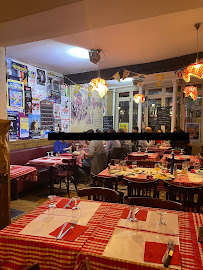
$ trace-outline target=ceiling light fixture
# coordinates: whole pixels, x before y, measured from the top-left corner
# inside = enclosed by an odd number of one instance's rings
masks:
[[[201,25],[201,23],[197,23],[193,26],[196,28],[197,32],[197,55],[196,62],[191,64],[184,69],[183,72],[183,79],[187,82],[191,81],[190,80],[190,76],[193,76],[198,78],[201,79],[203,78],[203,62],[198,59],[198,31]]]
[[[89,57],[89,51],[83,48],[78,47],[74,47],[70,49],[66,52],[75,57],[86,59],[90,58]]]
[[[189,86],[185,87],[185,88],[183,92],[185,93],[185,97],[189,97],[189,96],[194,100],[198,99],[197,98],[197,87],[192,86]]]
[[[137,104],[141,101],[143,103],[145,100],[145,96],[142,94],[135,94],[134,99]]]
[[[91,92],[92,90],[92,93],[95,89],[99,94],[102,99],[103,98],[105,94],[106,94],[108,90],[108,86],[107,85],[106,80],[103,79],[99,77],[92,79],[90,83],[89,83],[92,88]]]

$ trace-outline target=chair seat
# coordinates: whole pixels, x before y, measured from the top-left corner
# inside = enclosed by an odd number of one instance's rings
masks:
[[[67,177],[67,172],[65,171],[61,171],[57,172],[57,177]]]

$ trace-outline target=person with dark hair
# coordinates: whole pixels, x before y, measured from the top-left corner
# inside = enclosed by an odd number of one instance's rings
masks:
[[[55,140],[54,147],[54,153],[59,153],[57,152],[62,153],[64,153],[70,150],[71,148],[70,146],[69,148],[67,142],[63,141],[65,140],[57,140],[56,142]]]
[[[96,133],[101,133],[101,129],[97,128],[99,129],[96,129]]]
[[[140,146],[142,151],[145,151],[146,149],[147,148],[154,145],[155,141],[154,140],[150,140],[149,142],[146,140],[140,140],[139,143]],[[152,133],[152,128],[150,127],[146,127],[144,133]]]
[[[133,132],[134,133],[138,133],[139,131],[138,127],[136,126],[134,126],[133,129],[132,133]]]
[[[111,159],[111,153],[113,149],[113,148],[117,147],[121,147],[120,141],[118,140],[108,140],[107,143],[107,154],[109,159]],[[116,133],[116,131],[112,129],[111,131],[110,129],[108,133]],[[112,136],[113,138],[113,135]]]
[[[192,144],[189,140],[185,141],[187,140],[171,140],[170,142],[172,149],[178,149],[176,150],[184,149],[185,154],[187,155],[191,155],[192,149]],[[176,131],[172,132],[175,133],[185,133],[185,131],[184,131],[180,128],[176,128]]]

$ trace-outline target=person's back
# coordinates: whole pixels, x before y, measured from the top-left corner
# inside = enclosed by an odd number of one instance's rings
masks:
[[[101,140],[92,140],[89,145],[88,147],[89,151],[89,154],[93,156],[95,152],[104,152],[104,150],[103,141]]]

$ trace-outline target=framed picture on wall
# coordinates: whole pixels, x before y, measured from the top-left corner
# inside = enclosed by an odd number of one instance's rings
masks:
[[[186,123],[185,128],[185,132],[188,133],[189,133],[189,139],[191,140],[200,141],[200,123]]]
[[[9,110],[14,111],[22,112],[24,108],[25,104],[24,91],[24,83],[22,82],[8,79],[7,88],[7,105]]]

